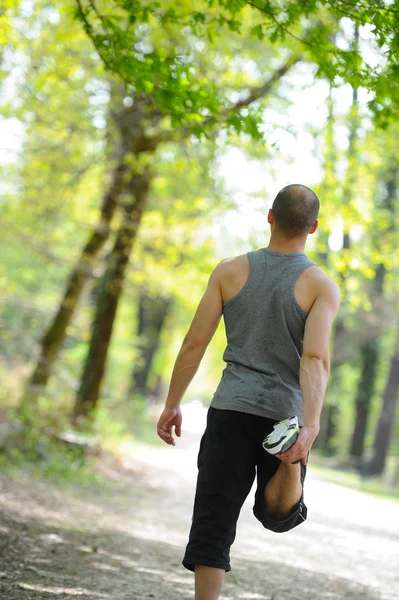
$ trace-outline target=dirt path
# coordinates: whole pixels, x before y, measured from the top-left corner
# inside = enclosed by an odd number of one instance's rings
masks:
[[[198,436],[188,434],[177,448],[147,449],[145,455],[133,448],[121,469],[109,468],[109,475],[115,480],[112,488],[97,492],[71,486],[63,490],[25,474],[0,477],[0,600],[73,599],[77,597],[114,600],[187,600],[192,598],[192,576],[180,564],[190,522],[195,478],[196,448]],[[320,480],[310,473],[307,483],[306,498],[309,509],[308,522],[290,533],[281,535],[265,532],[252,515],[250,498],[244,506],[232,555],[233,572],[228,575],[223,600],[390,600],[399,597],[399,503],[379,499]]]

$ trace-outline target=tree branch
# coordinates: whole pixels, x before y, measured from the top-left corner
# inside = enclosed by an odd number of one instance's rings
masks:
[[[143,146],[146,151],[153,151],[161,143],[172,141],[178,141],[190,135],[199,127],[207,127],[220,125],[226,121],[228,117],[244,108],[265,97],[269,94],[276,83],[296,64],[302,60],[302,55],[294,54],[278,69],[272,75],[263,85],[247,89],[246,92],[246,97],[240,100],[223,110],[217,115],[207,117],[203,122],[192,127],[185,127],[180,129],[164,131],[159,134],[147,139]]]
[[[300,43],[311,46],[310,42],[306,40],[306,35],[305,38],[300,38],[294,34],[286,27],[281,23],[278,20],[276,16],[273,12],[266,9],[266,7],[261,7],[256,4],[252,0],[247,0],[247,4],[252,7],[261,12],[269,16],[272,20],[283,32],[291,37]]]
[[[270,93],[276,82],[280,81],[283,76],[296,64],[302,60],[301,55],[292,55],[279,69],[278,68],[264,84],[258,87],[249,88],[247,91],[248,96],[244,99],[237,102],[223,111],[220,116],[225,119],[232,114],[250,105],[261,98],[265,97]]]

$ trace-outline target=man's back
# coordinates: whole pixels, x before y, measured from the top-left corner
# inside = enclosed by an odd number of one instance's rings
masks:
[[[220,269],[220,284],[223,303],[226,303],[238,294],[247,282],[250,272],[248,253],[224,260],[220,263],[219,268],[223,266],[223,271]],[[318,284],[327,279],[323,271],[315,265],[302,272],[295,285],[295,298],[302,309],[307,313],[310,311],[318,291]]]
[[[299,367],[303,344],[304,331],[307,314],[315,297],[312,287],[313,280],[320,270],[301,252],[275,252],[265,248],[225,261],[220,273],[220,284],[223,301],[223,314],[226,328],[227,346],[223,356],[226,364],[222,379],[214,395],[212,407],[222,409],[231,409],[280,420],[296,414],[301,422],[302,402],[299,381]],[[313,270],[314,276],[303,276]],[[299,302],[295,292],[297,286],[299,291]]]

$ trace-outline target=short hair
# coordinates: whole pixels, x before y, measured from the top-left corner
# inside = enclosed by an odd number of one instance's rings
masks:
[[[297,184],[292,184],[283,188],[277,195],[273,203],[272,208],[275,218],[275,222],[279,230],[298,235],[306,233],[311,227],[317,219],[320,206],[319,200],[315,193],[309,188],[303,185]]]

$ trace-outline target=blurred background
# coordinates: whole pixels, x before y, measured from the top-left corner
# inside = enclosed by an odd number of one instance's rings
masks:
[[[287,3],[297,10],[272,19],[246,2],[202,3],[195,12],[184,2],[165,2],[162,9],[155,3],[86,2],[6,1],[0,10],[0,173],[0,444],[2,465],[33,465],[43,472],[67,474],[83,466],[79,457],[95,444],[117,455],[128,439],[158,445],[154,425],[166,396],[173,363],[212,269],[221,259],[268,245],[267,213],[278,190],[291,182],[311,186],[321,199],[320,227],[308,244],[308,255],[341,286],[342,304],[333,332],[330,381],[313,463],[338,482],[399,497],[399,443],[398,170],[397,72],[393,68],[392,24],[366,14],[333,12],[340,2],[309,3],[309,14],[301,14],[301,3]],[[224,330],[222,322],[183,402],[205,412],[223,370]]]

